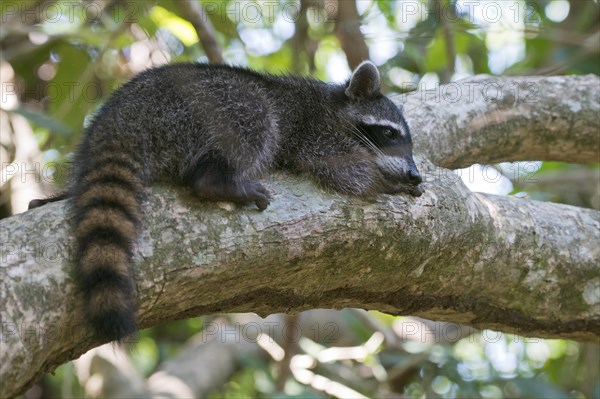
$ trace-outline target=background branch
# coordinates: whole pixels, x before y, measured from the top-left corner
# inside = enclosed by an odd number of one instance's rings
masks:
[[[350,67],[353,71],[361,62],[369,59],[369,50],[367,46],[363,35],[360,29],[361,21],[355,1],[342,0],[338,0],[337,4],[338,6],[335,32],[340,42],[341,47],[346,55]]]
[[[203,48],[210,63],[214,63],[218,64],[223,63],[222,51],[215,38],[215,30],[209,18],[204,11],[201,3],[196,0],[182,0],[174,2],[180,10],[180,11],[193,26],[197,34]]]

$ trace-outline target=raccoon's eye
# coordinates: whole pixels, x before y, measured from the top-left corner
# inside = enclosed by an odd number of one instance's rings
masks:
[[[383,132],[384,136],[389,139],[391,139],[395,138],[396,135],[394,131],[390,129],[385,129]]]

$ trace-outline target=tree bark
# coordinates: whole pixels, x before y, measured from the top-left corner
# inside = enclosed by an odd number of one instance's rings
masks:
[[[403,104],[416,146],[415,151],[422,153],[436,165],[446,168],[462,168],[477,163],[483,164],[507,161],[535,160],[580,163],[591,163],[600,162],[600,81],[596,75],[543,77],[494,77],[479,75],[465,80],[400,96],[398,101]]]
[[[535,105],[513,107],[486,101],[480,96],[445,105],[427,100],[417,107],[418,93],[405,98],[406,111],[415,136],[418,164],[426,179],[424,195],[418,198],[382,195],[372,202],[323,192],[306,179],[274,173],[266,183],[274,198],[270,207],[262,213],[253,208],[200,202],[184,189],[154,186],[143,209],[145,224],[137,242],[135,270],[141,329],[168,321],[219,312],[293,313],[310,308],[365,308],[518,333],[526,336],[559,337],[597,341],[600,332],[599,211],[470,192],[452,172],[434,166],[427,157],[445,166],[465,166],[468,158],[483,162],[516,159],[588,161],[598,157],[597,111],[600,93],[587,88],[600,82],[597,77],[572,77],[499,79],[476,77],[474,83],[490,81],[511,84],[539,84],[541,97]],[[0,221],[2,246],[0,291],[2,328],[0,359],[0,397],[13,397],[40,375],[100,344],[92,339],[70,277],[73,240],[68,229],[66,202],[58,202]],[[544,122],[545,115],[555,115],[554,123]],[[567,126],[570,136],[552,126]],[[534,137],[525,135],[530,128]]]

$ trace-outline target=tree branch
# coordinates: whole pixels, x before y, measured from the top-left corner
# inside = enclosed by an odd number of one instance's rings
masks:
[[[257,345],[255,337],[241,339],[237,336],[232,336],[231,332],[236,327],[223,324],[220,328],[229,327],[228,333],[212,330],[210,334],[202,332],[191,338],[184,344],[177,355],[161,363],[157,371],[146,379],[136,371],[125,350],[104,345],[90,351],[76,361],[77,372],[81,384],[85,390],[85,397],[93,399],[120,398],[204,398],[221,387],[228,381],[239,366],[240,360],[249,356],[266,357],[266,353]],[[90,384],[88,380],[101,376],[100,383]],[[260,318],[254,324],[259,326]]]
[[[363,35],[359,28],[361,23],[355,0],[338,0],[337,4],[338,8],[336,18],[335,32],[340,42],[341,47],[346,55],[349,67],[353,70],[362,62],[369,59],[369,50],[367,46]]]
[[[214,28],[209,18],[206,14],[199,0],[184,0],[175,2],[181,12],[193,26],[196,32],[209,61],[218,64],[223,63],[222,51],[215,38]]]
[[[226,204],[202,203],[185,190],[154,186],[143,211],[146,224],[137,242],[135,267],[138,295],[140,328],[149,327],[177,319],[220,312],[292,313],[311,308],[359,307],[536,336],[597,340],[600,329],[600,286],[598,237],[600,212],[568,206],[471,193],[454,174],[422,159],[418,164],[427,181],[423,197],[381,196],[374,202],[325,193],[305,179],[275,174],[266,184],[275,196],[271,206],[262,213],[249,206],[239,210]],[[2,326],[0,357],[0,397],[13,397],[40,375],[100,344],[92,339],[70,277],[73,242],[68,230],[66,202],[58,202],[0,221],[1,257],[0,303]],[[571,158],[584,141],[591,147],[593,121],[584,122],[597,100],[587,87],[599,79],[566,77],[534,80],[546,89],[561,86],[567,106],[557,98],[541,99],[535,108],[516,107],[506,123],[519,129],[509,129],[492,118],[487,130],[480,115],[459,110],[487,111],[479,102],[444,107],[427,102],[418,109],[410,96],[408,112],[420,152],[444,164],[459,164],[468,149],[485,162],[511,149],[521,156],[541,153],[531,143],[547,142],[544,148],[569,144],[568,137],[552,130],[541,137],[527,138],[525,128],[540,132],[531,115],[555,113],[557,124],[571,122],[575,143],[562,149]],[[580,92],[578,121],[560,115],[575,106],[569,92]],[[509,145],[519,136],[524,148]],[[491,113],[505,108],[487,103]],[[479,126],[466,132],[455,126]],[[545,156],[553,157],[556,151],[545,151]],[[520,120],[516,112],[527,112]],[[511,138],[506,143],[497,137]],[[516,82],[530,82],[522,77]]]
[[[316,41],[309,36],[309,32],[308,11],[311,5],[317,6],[319,3],[311,3],[310,0],[300,0],[300,8],[299,13],[295,18],[295,29],[294,34],[290,40],[290,43],[293,49],[292,57],[293,59],[293,66],[292,66],[294,73],[301,74],[303,71],[302,55],[306,55],[306,62],[308,66],[308,69],[311,74],[316,70],[315,57],[316,51],[318,47]]]
[[[462,81],[441,86],[434,90],[418,91],[401,97],[416,146],[416,151],[422,151],[434,164],[448,168],[462,168],[475,163],[490,163],[527,160],[560,161],[576,163],[592,163],[600,161],[600,78],[596,76],[517,77],[511,78],[480,75]]]

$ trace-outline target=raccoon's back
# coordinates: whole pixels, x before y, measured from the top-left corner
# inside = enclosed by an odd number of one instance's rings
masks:
[[[84,136],[80,160],[84,162],[99,152],[120,151],[135,159],[141,166],[146,180],[183,180],[191,167],[197,164],[199,159],[212,152],[228,152],[239,156],[238,149],[226,148],[231,135],[244,135],[244,139],[252,141],[252,135],[246,132],[273,131],[277,124],[277,106],[271,97],[269,83],[267,77],[248,70],[234,67],[184,63],[165,66],[143,72],[115,91],[96,116]]]

